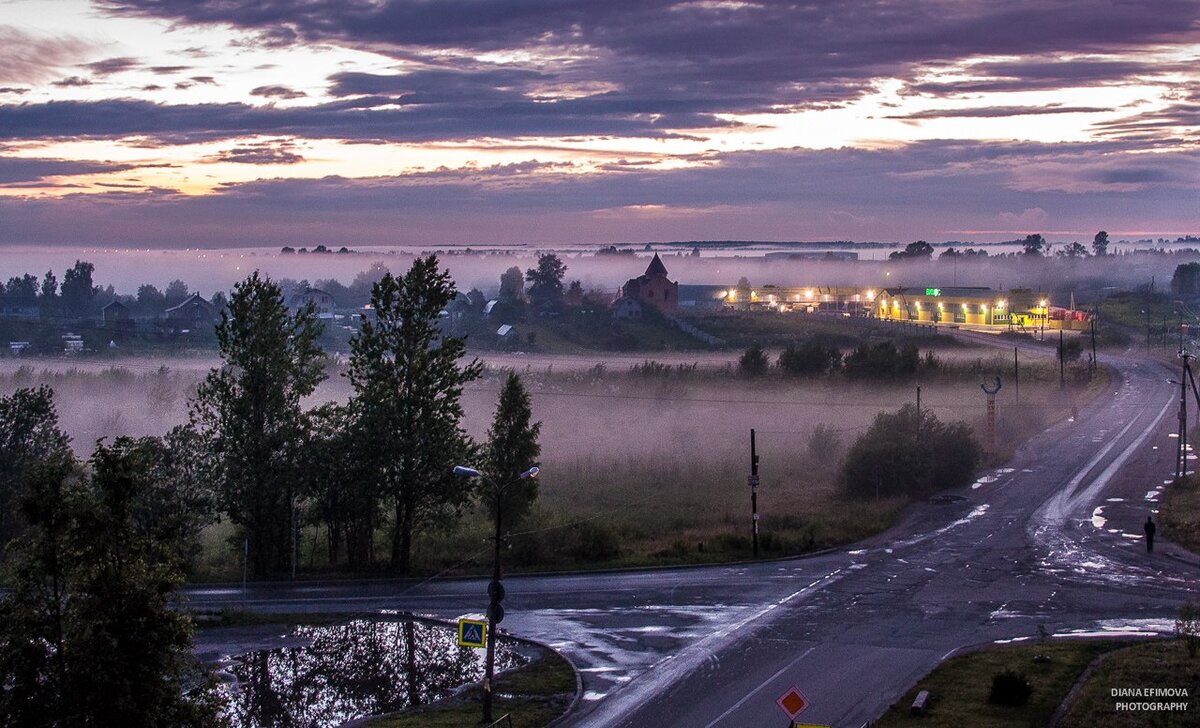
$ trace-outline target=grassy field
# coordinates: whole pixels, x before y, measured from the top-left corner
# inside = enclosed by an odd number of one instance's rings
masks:
[[[496,695],[493,711],[494,719],[500,719],[508,715],[514,728],[536,728],[546,725],[564,713],[570,707],[576,688],[574,673],[568,663],[556,653],[545,651],[541,658],[516,670],[499,675],[496,679]],[[476,686],[446,701],[370,721],[367,725],[371,728],[459,728],[481,724],[481,689]]]
[[[816,316],[785,313],[733,311],[680,313],[681,317],[701,330],[725,340],[730,348],[743,348],[755,343],[767,347],[782,347],[804,338],[815,337],[826,343],[844,347],[852,347],[866,340],[892,338],[926,347],[952,348],[959,345],[952,335],[933,331],[927,327],[912,327],[874,319]]]
[[[1194,475],[1166,488],[1159,506],[1159,519],[1161,526],[1161,535],[1166,539],[1191,551],[1200,553],[1200,478]]]
[[[1183,641],[1178,640],[1159,640],[1124,648],[1107,655],[1083,685],[1059,724],[1061,728],[1144,728],[1196,726],[1200,722],[1197,713],[1200,709],[1200,658],[1189,657]],[[1187,690],[1188,697],[1152,697],[1148,698],[1114,697],[1111,691],[1122,688],[1174,688]],[[1118,702],[1187,702],[1186,710],[1117,710]]]
[[[1092,660],[1101,654],[1116,648],[1120,644],[1111,641],[1082,640],[1049,644],[996,647],[956,656],[944,662],[910,689],[876,724],[877,728],[891,728],[920,725],[929,728],[1022,728],[1047,725],[1058,707]],[[1005,670],[1013,670],[1023,675],[1033,688],[1028,702],[1022,706],[993,705],[988,702],[993,676]],[[931,696],[925,716],[910,716],[910,707],[918,692],[927,689]],[[1036,655],[1048,655],[1049,661],[1034,661]]]

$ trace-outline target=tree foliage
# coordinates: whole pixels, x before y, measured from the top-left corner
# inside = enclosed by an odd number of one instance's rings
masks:
[[[841,352],[836,346],[826,345],[814,339],[809,339],[797,345],[790,345],[781,353],[778,359],[778,366],[784,373],[795,376],[821,376],[834,371],[840,367],[842,358]]]
[[[279,286],[256,272],[236,286],[215,330],[224,367],[211,371],[199,388],[193,407],[193,421],[206,440],[206,447],[213,453],[212,472],[224,512],[245,529],[256,574],[263,575],[284,569],[289,561],[294,490],[299,478],[299,449],[302,443],[303,417],[300,403],[324,377],[324,356],[315,341],[322,329],[311,305],[289,315]]]
[[[519,268],[513,265],[503,273],[500,278],[499,299],[507,303],[512,303],[524,300],[524,279]]]
[[[927,260],[931,259],[934,249],[927,241],[919,240],[908,244],[902,251],[896,251],[889,254],[889,259],[894,260],[906,260],[923,259]]]
[[[1178,265],[1174,271],[1170,285],[1173,292],[1180,295],[1200,295],[1200,262],[1190,262]]]
[[[844,358],[843,367],[846,377],[853,379],[891,379],[911,376],[918,371],[920,364],[919,350],[912,344],[904,344],[898,348],[892,340],[882,342],[861,344]]]
[[[0,548],[19,532],[22,526],[18,505],[31,474],[38,465],[70,457],[69,440],[59,427],[52,390],[44,385],[35,389],[23,388],[6,397],[0,396]]]
[[[747,376],[760,376],[767,373],[770,366],[770,361],[767,353],[759,344],[754,344],[745,350],[739,360],[738,368],[741,373]]]
[[[1049,253],[1051,247],[1041,234],[1030,234],[1022,240],[1023,254],[1030,256],[1042,256]]]
[[[849,496],[863,498],[872,496],[877,492],[884,496],[902,495],[919,497],[939,491],[964,485],[973,478],[982,453],[970,427],[962,422],[944,424],[927,410],[919,411],[909,403],[896,412],[882,412],[877,415],[870,428],[855,441],[846,454],[841,476],[842,485]]]
[[[61,300],[68,314],[81,317],[86,316],[90,313],[94,296],[93,280],[94,264],[77,260],[73,267],[66,271],[61,287]]]
[[[510,372],[502,388],[493,422],[489,430],[487,443],[482,452],[482,471],[484,475],[481,494],[482,499],[493,510],[500,508],[503,523],[513,526],[529,511],[538,494],[538,484],[535,478],[520,479],[519,475],[531,467],[538,465],[540,422],[532,422],[532,415],[530,397],[518,375]],[[500,492],[499,501],[494,497]]]
[[[1109,235],[1107,231],[1100,230],[1094,237],[1092,244],[1092,248],[1094,255],[1099,256],[1107,255],[1107,251],[1109,243]]]
[[[84,472],[68,457],[40,463],[22,505],[29,528],[14,544],[9,593],[0,605],[0,709],[5,725],[209,726],[220,724],[212,684],[191,655],[190,622],[185,614],[170,607],[171,596],[182,581],[181,542],[187,532],[186,520],[173,516],[174,486],[162,476],[164,450],[157,441],[120,438],[110,446],[100,443]]]
[[[539,255],[537,267],[526,270],[525,279],[530,284],[528,292],[530,302],[534,305],[540,307],[550,307],[560,305],[564,297],[563,281],[567,267],[557,255],[553,254]]]
[[[393,567],[405,574],[409,568],[414,533],[429,521],[464,504],[471,493],[452,474],[453,465],[468,456],[471,445],[460,424],[463,413],[460,400],[464,385],[480,376],[481,365],[475,361],[461,367],[458,360],[465,355],[465,338],[442,335],[437,316],[455,297],[455,288],[448,271],[439,271],[436,255],[417,259],[402,279],[386,274],[372,289],[371,303],[378,320],[365,322],[351,342],[351,359],[347,375],[356,391],[350,403],[358,436],[369,439],[371,472],[393,507],[391,558]]]

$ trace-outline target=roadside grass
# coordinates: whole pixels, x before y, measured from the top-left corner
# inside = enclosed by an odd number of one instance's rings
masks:
[[[1196,712],[1200,709],[1200,659],[1190,657],[1182,640],[1157,640],[1120,649],[1106,656],[1082,686],[1059,724],[1060,728],[1121,728],[1197,726]],[[1189,697],[1152,697],[1146,698],[1114,697],[1111,690],[1120,688],[1185,688]],[[1186,711],[1116,711],[1117,702],[1187,702]]]
[[[928,728],[1003,728],[1047,725],[1056,710],[1092,660],[1101,654],[1119,647],[1122,643],[1106,640],[1078,640],[1057,642],[1043,646],[1035,644],[988,648],[956,656],[945,661],[911,688],[874,725],[878,728],[919,725]],[[1024,675],[1033,688],[1025,706],[990,705],[988,698],[993,676],[1005,670],[1012,670]],[[910,707],[920,690],[929,690],[930,699],[924,716],[910,716]],[[1048,655],[1049,661],[1034,662],[1036,655]]]
[[[923,347],[954,348],[962,345],[953,336],[926,328],[900,325],[868,318],[820,317],[785,313],[722,311],[716,312],[680,313],[680,317],[707,333],[725,340],[727,346],[734,348],[745,347],[755,343],[769,347],[782,347],[802,339],[813,338],[841,347],[853,347],[866,340],[889,339],[917,344]]]
[[[1200,553],[1200,477],[1192,475],[1166,487],[1159,505],[1159,520],[1162,527],[1162,537],[1194,553]]]
[[[570,707],[576,688],[574,672],[564,658],[551,651],[544,651],[541,657],[518,669],[497,676],[493,715],[497,720],[506,715],[510,716],[514,728],[536,728],[546,725],[560,716]],[[370,728],[457,728],[482,724],[481,691],[480,686],[473,686],[449,699],[394,715],[377,718],[366,723]]]

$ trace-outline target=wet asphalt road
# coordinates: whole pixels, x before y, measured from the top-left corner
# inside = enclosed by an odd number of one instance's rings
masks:
[[[1183,599],[1200,593],[1200,561],[1162,542],[1154,556],[1146,555],[1139,526],[1156,507],[1158,488],[1172,475],[1177,390],[1165,381],[1173,374],[1162,364],[1129,355],[1106,359],[1114,369],[1113,392],[1024,445],[1006,467],[986,474],[954,502],[915,507],[897,527],[855,549],[800,559],[744,565],[577,575],[507,577],[506,630],[559,647],[580,669],[586,694],[573,714],[573,724],[592,726],[787,726],[787,720],[774,701],[793,684],[811,701],[803,722],[858,728],[884,711],[908,686],[956,649],[990,641],[1035,639],[1039,623],[1055,634],[1166,629]],[[486,580],[466,579],[418,583],[395,581],[253,585],[245,595],[236,587],[195,587],[186,592],[196,607],[240,605],[260,611],[363,611],[389,609],[452,617],[483,610]],[[217,630],[201,634],[200,651],[237,638]]]

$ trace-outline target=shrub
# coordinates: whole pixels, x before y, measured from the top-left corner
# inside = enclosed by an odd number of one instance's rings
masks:
[[[1011,670],[1006,670],[994,675],[992,679],[992,685],[989,693],[988,702],[994,704],[1018,707],[1026,704],[1032,692],[1032,687],[1024,675]]]
[[[799,345],[790,345],[779,355],[778,366],[784,373],[795,376],[818,376],[827,374],[837,369],[841,363],[841,352],[837,347],[825,345],[813,339],[809,339]]]
[[[809,438],[808,445],[808,452],[810,459],[817,463],[828,464],[836,462],[838,456],[842,448],[841,436],[836,429],[824,424],[818,424],[814,428]]]
[[[899,347],[891,340],[872,344],[863,342],[844,358],[843,366],[846,376],[853,379],[891,379],[914,375],[919,367],[920,359],[917,347],[912,344],[905,344]]]
[[[1174,625],[1174,632],[1176,636],[1183,640],[1190,656],[1194,658],[1200,649],[1200,602],[1185,602],[1181,607]]]
[[[983,453],[969,426],[962,422],[944,424],[926,409],[919,412],[911,403],[894,413],[881,412],[867,431],[858,437],[847,453],[842,468],[842,484],[847,493],[854,497],[868,497],[873,494],[919,496],[964,485],[972,479]]]
[[[742,374],[750,376],[759,376],[766,373],[770,364],[768,356],[763,348],[756,343],[744,351],[739,361],[739,370]]]

